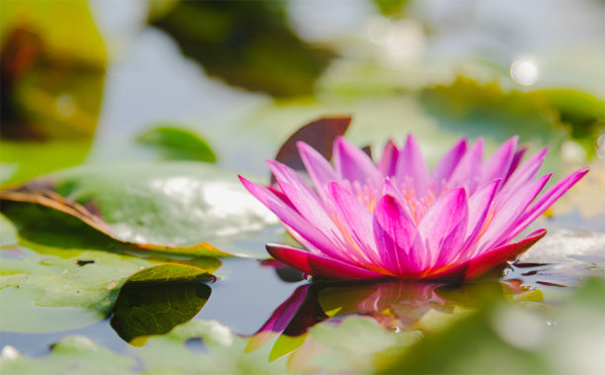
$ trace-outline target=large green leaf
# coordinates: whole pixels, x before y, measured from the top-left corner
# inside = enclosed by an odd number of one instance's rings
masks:
[[[87,326],[102,320],[109,312],[120,288],[127,277],[143,268],[155,264],[148,260],[101,251],[53,248],[24,243],[20,245],[3,248],[0,252],[2,257],[0,283],[0,308],[1,314],[0,331],[37,333],[62,331]]]
[[[47,233],[48,238],[42,241],[49,243],[57,240],[64,245],[55,247],[28,241],[16,233],[17,229],[1,215],[2,221],[2,237],[7,239],[0,252],[0,331],[38,333],[55,332],[84,327],[104,319],[110,311],[123,284],[132,276],[135,284],[171,281],[206,280],[214,277],[207,272],[214,272],[222,263],[214,258],[202,257],[185,260],[155,256],[142,257],[105,251],[119,249],[105,246],[101,240],[88,237],[103,236],[85,226],[79,228],[77,219],[73,219],[72,226],[67,226],[68,233]],[[87,239],[68,242],[61,239],[73,237],[73,230],[78,231]],[[46,220],[39,221],[48,225]],[[87,245],[93,245],[91,250]]]
[[[38,202],[78,217],[94,228],[111,237],[128,244],[151,250],[199,255],[225,256],[229,254],[215,249],[219,247],[230,253],[264,256],[264,241],[254,242],[254,236],[276,223],[276,218],[242,187],[234,174],[224,172],[210,165],[190,162],[168,162],[164,163],[138,163],[114,165],[97,165],[83,166],[57,173],[29,184],[23,194],[18,191],[4,192],[3,199]],[[56,221],[50,228],[61,225],[62,221]],[[22,221],[29,223],[26,216]]]

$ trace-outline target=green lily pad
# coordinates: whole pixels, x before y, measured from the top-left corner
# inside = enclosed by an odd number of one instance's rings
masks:
[[[156,149],[161,156],[166,160],[192,160],[208,162],[216,162],[216,157],[212,149],[206,141],[198,135],[191,131],[169,126],[162,126],[150,130],[144,133],[137,138],[137,143]]]
[[[17,241],[8,241],[0,251],[0,316],[0,331],[31,333],[55,332],[84,327],[104,319],[110,312],[120,289],[130,276],[142,283],[157,283],[168,280],[210,280],[214,278],[209,272],[214,272],[222,263],[215,258],[203,257],[183,260],[154,256],[142,257],[109,252],[104,249],[92,249],[69,247],[52,247],[28,241],[17,234],[17,229],[8,225],[2,225],[3,234],[13,237]],[[4,223],[11,224],[4,217],[0,216]]]
[[[119,354],[109,349],[97,344],[92,340],[83,336],[68,336],[53,346],[51,354],[42,359],[25,357],[15,349],[11,347],[5,347],[0,358],[0,369],[3,373],[18,374],[122,374],[132,374],[137,373],[133,370],[137,365],[136,360]]]
[[[4,248],[0,251],[2,257],[0,281],[0,310],[2,317],[0,324],[0,331],[38,333],[55,332],[84,327],[104,319],[111,309],[120,287],[128,276],[154,263],[147,260],[115,254],[104,251],[61,249],[36,246],[40,252],[21,245]]]
[[[203,307],[210,297],[211,291],[209,286],[201,282],[165,282],[141,283],[134,274],[122,288],[113,309],[113,316],[111,320],[111,325],[121,338],[134,345],[139,346],[143,344],[148,336],[166,333],[178,325],[186,322],[193,318]],[[177,275],[182,276],[182,272],[176,272],[170,276]],[[201,275],[190,275],[199,279]],[[164,267],[161,265],[151,268]],[[147,271],[143,270],[139,274]],[[210,274],[209,278],[213,279]]]
[[[165,263],[142,270],[129,277],[128,282],[131,283],[160,283],[184,281],[195,280],[214,281],[215,277],[202,268],[183,264],[171,263]]]
[[[56,173],[27,185],[23,194],[18,191],[1,192],[4,200],[20,200],[32,203],[39,203],[76,217],[104,234],[125,244],[148,250],[196,255],[227,256],[231,253],[264,256],[264,239],[256,246],[241,246],[237,244],[252,239],[259,231],[267,229],[277,222],[274,216],[245,190],[234,174],[224,172],[210,165],[191,162],[167,162],[163,163],[137,163],[114,165],[95,165],[83,166]],[[50,226],[60,226],[63,222],[57,221]],[[230,252],[219,251],[218,246]]]

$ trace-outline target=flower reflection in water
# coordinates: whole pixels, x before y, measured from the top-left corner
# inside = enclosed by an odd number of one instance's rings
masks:
[[[478,283],[453,284],[442,282],[409,282],[398,280],[375,283],[348,283],[338,282],[306,284],[298,287],[288,299],[277,308],[265,324],[250,338],[246,351],[253,351],[275,340],[269,360],[274,360],[284,355],[295,352],[306,357],[322,350],[308,334],[309,329],[318,323],[327,324],[337,324],[346,317],[355,315],[370,317],[385,328],[397,332],[416,332],[420,336],[446,326],[452,321],[494,299],[517,299],[521,295],[533,292],[531,288],[522,286],[517,280],[485,281]]]

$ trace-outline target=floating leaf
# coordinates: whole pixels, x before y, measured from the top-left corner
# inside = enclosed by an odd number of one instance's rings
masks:
[[[66,337],[53,346],[51,354],[42,359],[25,357],[14,348],[4,349],[0,358],[0,369],[1,373],[21,374],[134,374],[133,368],[137,366],[136,360],[122,355],[98,344],[89,338],[80,335]]]
[[[3,318],[0,322],[0,331],[38,333],[55,332],[85,327],[104,319],[111,309],[120,287],[128,276],[145,267],[153,265],[152,261],[102,251],[54,248],[23,243],[22,245],[3,248],[0,252],[2,257],[0,283],[0,314]],[[83,260],[88,263],[80,265]]]
[[[275,217],[251,197],[236,179],[235,175],[225,173],[211,166],[189,162],[172,162],[168,163],[141,163],[113,165],[84,166],[60,172],[46,178],[34,181],[22,188],[0,192],[0,198],[5,201],[17,201],[39,204],[78,218],[105,235],[126,245],[148,250],[193,255],[230,256],[226,253],[209,244],[229,249],[230,253],[243,252],[249,255],[265,254],[261,243],[257,247],[237,245],[238,241],[247,241],[257,233],[276,222]],[[62,222],[56,222],[52,224],[58,226]]]
[[[51,247],[29,242],[13,233],[19,244],[6,244],[0,252],[0,297],[3,302],[0,306],[0,311],[3,318],[0,324],[0,331],[17,332],[55,332],[88,326],[106,317],[113,305],[120,288],[130,278],[129,285],[160,284],[169,281],[214,281],[214,276],[209,273],[220,267],[221,263],[217,258],[203,257],[182,260],[159,257],[149,257],[145,258],[107,252],[98,240],[64,243],[59,247]],[[89,227],[78,228],[82,223],[72,217],[73,225],[67,229],[79,231],[88,238],[87,229],[94,234],[100,235]],[[78,249],[74,245],[88,245],[96,245],[103,251]],[[59,239],[64,238],[62,233],[57,235]]]
[[[329,51],[311,46],[299,39],[290,29],[287,20],[284,4],[268,1],[242,2],[194,2],[180,1],[167,12],[156,13],[157,18],[151,19],[151,24],[162,29],[176,40],[184,54],[200,62],[208,74],[221,77],[230,84],[240,86],[255,91],[263,91],[275,96],[292,96],[312,94],[315,81],[327,66],[334,55]]]
[[[208,162],[216,162],[216,156],[206,141],[198,135],[191,131],[174,127],[166,126],[162,126],[150,130],[144,133],[137,138],[137,142],[157,149],[161,156],[166,160],[192,160]]]
[[[137,346],[143,344],[146,336],[167,333],[176,326],[192,319],[203,307],[209,299],[211,292],[210,287],[201,281],[213,281],[214,277],[203,270],[176,264],[172,265],[164,264],[143,270],[130,277],[126,283],[121,289],[113,309],[113,316],[111,320],[111,325],[121,338]],[[190,282],[177,282],[164,280],[190,280]]]
[[[211,281],[215,281],[216,278],[203,268],[182,264],[172,263],[167,263],[151,267],[150,267],[140,271],[129,277],[127,281],[129,283],[165,283],[196,280]]]
[[[346,132],[351,121],[351,117],[325,117],[317,120],[305,125],[299,129],[286,140],[280,148],[275,158],[275,160],[287,165],[295,170],[304,171],[305,168],[296,146],[297,142],[305,142],[311,146],[327,159],[331,161],[333,149],[333,144],[336,137],[341,136]],[[272,175],[272,183],[276,182]]]

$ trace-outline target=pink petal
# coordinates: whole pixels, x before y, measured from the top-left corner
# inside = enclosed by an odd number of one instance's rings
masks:
[[[342,262],[332,258],[314,254],[298,249],[283,245],[273,244],[266,244],[267,251],[275,258],[307,274],[320,279],[372,279],[388,277],[388,275],[382,274]]]
[[[308,225],[315,227],[332,243],[332,248],[338,249],[338,258],[342,260],[349,258],[353,261],[360,262],[367,260],[346,238],[346,237],[333,221],[330,215],[323,204],[318,198],[314,191],[303,181],[297,173],[288,167],[279,163],[269,161],[269,165],[281,189],[288,197],[299,213],[308,221]],[[332,208],[333,202],[328,200],[327,204]]]
[[[342,252],[335,248],[334,243],[312,225],[295,210],[276,196],[270,190],[265,187],[247,180],[240,176],[240,180],[247,189],[253,195],[270,210],[287,226],[297,233],[313,246],[308,249],[312,251],[315,249],[327,255],[339,258],[344,258]]]
[[[497,178],[501,179],[505,178],[508,174],[509,169],[514,156],[518,138],[518,136],[515,136],[506,142],[488,159],[483,168],[483,172],[481,184],[487,183]]]
[[[326,184],[331,181],[337,181],[336,173],[328,161],[318,152],[310,146],[303,142],[297,142],[297,146],[302,160],[310,177],[313,181],[315,188],[325,201],[326,197]]]
[[[519,165],[523,157],[527,150],[527,147],[524,146],[517,150],[515,153],[507,174],[505,177],[504,181],[506,184],[506,182],[517,168]]]
[[[464,243],[460,252],[456,258],[454,259],[463,260],[469,257],[469,253],[474,247],[475,242],[482,230],[497,189],[500,184],[501,180],[495,180],[490,183],[485,185],[479,189],[476,193],[472,195],[468,201],[469,211],[469,218]]]
[[[546,229],[541,229],[532,233],[520,242],[501,246],[479,256],[471,259],[459,265],[435,274],[430,275],[429,278],[449,278],[471,280],[476,279],[497,268],[505,265],[509,262],[513,261],[520,255],[532,246],[546,234]]]
[[[515,229],[509,233],[508,239],[512,239],[530,224],[547,209],[588,172],[590,168],[585,168],[571,174],[556,184],[547,191],[542,196],[523,213],[515,224]]]
[[[528,183],[532,180],[540,168],[545,158],[548,148],[544,148],[536,153],[513,172],[501,189],[500,196],[506,197],[512,192]]]
[[[539,193],[547,182],[551,175],[542,176],[542,177],[522,188],[517,192],[506,202],[500,201],[495,203],[494,208],[494,217],[478,244],[478,253],[486,252],[491,247],[501,245],[508,236],[513,228],[511,227]]]
[[[396,171],[395,175],[398,181],[405,181],[407,177],[413,181],[416,196],[422,196],[425,194],[429,181],[428,169],[420,148],[415,138],[410,134],[407,139],[404,148],[399,153],[396,166]]]
[[[334,164],[336,169],[337,175],[352,182],[357,181],[362,184],[370,183],[376,187],[380,179],[379,171],[378,171],[370,157],[360,149],[350,144],[343,137],[337,137],[334,146]]]
[[[462,188],[457,188],[439,197],[435,202],[427,211],[418,228],[423,239],[427,254],[430,258],[429,266],[436,267],[438,260],[442,261],[452,255],[452,252],[459,250],[460,243],[464,238],[466,231],[466,223],[468,219],[468,210],[465,190]],[[444,248],[443,244],[448,244],[448,248]]]
[[[401,277],[406,276],[414,278],[425,268],[428,263],[418,230],[412,218],[407,214],[405,209],[399,204],[398,200],[390,195],[385,195],[380,199],[375,208],[373,224],[375,242],[377,247],[383,254],[383,265],[396,275]]]
[[[411,217],[412,217],[408,204],[403,198],[403,195],[400,189],[397,187],[398,183],[395,179],[395,176],[390,178],[385,178],[383,184],[382,195],[389,195],[395,198],[398,202],[404,209],[406,214]]]
[[[482,171],[483,145],[483,139],[479,138],[473,148],[466,153],[453,172],[448,182],[448,186],[453,187],[466,187],[470,195],[473,194],[479,184]]]
[[[436,167],[433,173],[433,179],[435,186],[435,190],[438,195],[441,191],[441,184],[448,181],[460,161],[466,153],[467,149],[467,140],[464,138],[456,144],[441,160]]]
[[[366,257],[367,261],[379,266],[381,263],[381,258],[375,247],[372,229],[372,214],[367,207],[362,204],[353,194],[336,183],[332,182],[328,186],[330,197],[335,202],[336,214],[343,226],[345,231],[350,237],[355,247]]]
[[[378,165],[378,169],[383,177],[389,177],[394,175],[395,173],[399,151],[399,150],[392,140],[389,140],[385,146],[382,154],[381,159]]]

